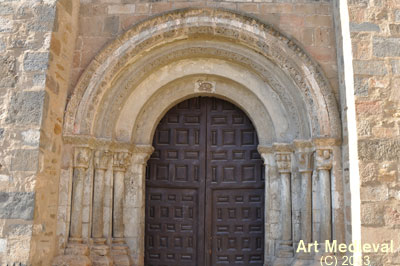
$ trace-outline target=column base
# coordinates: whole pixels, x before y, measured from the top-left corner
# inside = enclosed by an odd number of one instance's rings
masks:
[[[83,241],[75,241],[75,239],[72,239],[73,242],[69,243],[68,244],[64,255],[57,256],[53,261],[51,265],[54,266],[92,266],[92,263],[88,256],[89,254],[89,249],[87,245],[86,244],[78,243]]]
[[[277,257],[282,258],[290,258],[294,257],[294,250],[292,241],[287,241],[285,240],[280,242],[279,247],[277,254]]]
[[[125,242],[126,241],[122,238],[114,238],[113,241],[111,252],[111,256],[113,260],[114,265],[117,266],[128,266],[132,265],[132,261],[129,255],[129,249]]]
[[[90,257],[92,261],[93,266],[112,266],[113,264],[112,260],[110,256],[110,248],[106,245],[105,244],[105,239],[94,239],[93,242],[98,243],[91,247],[91,255]]]

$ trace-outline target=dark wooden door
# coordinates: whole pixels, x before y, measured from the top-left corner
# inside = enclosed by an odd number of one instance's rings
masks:
[[[156,130],[153,143],[155,151],[148,162],[146,185],[145,266],[172,265],[176,266],[233,265],[263,265],[264,241],[264,180],[263,163],[257,151],[258,140],[255,129],[247,116],[238,108],[232,104],[216,98],[198,97],[182,102],[170,110],[160,122]]]

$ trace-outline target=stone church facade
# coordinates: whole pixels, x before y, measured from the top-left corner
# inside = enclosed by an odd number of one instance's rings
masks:
[[[58,0],[2,0],[0,7],[0,265],[320,265],[322,259],[333,255],[343,266],[350,257],[362,265],[400,265],[400,194],[399,179],[400,91],[398,87],[400,59],[400,2],[389,0],[322,1],[238,0],[220,1]],[[393,244],[393,250],[360,254],[349,252],[322,252],[325,241],[350,244],[359,241],[372,244]],[[297,251],[300,243],[315,243],[321,243],[321,252]]]

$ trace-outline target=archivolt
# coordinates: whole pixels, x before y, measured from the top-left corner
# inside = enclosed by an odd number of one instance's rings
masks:
[[[143,144],[151,144],[153,132],[159,120],[166,111],[178,101],[197,95],[212,95],[229,100],[242,107],[252,120],[258,132],[261,144],[266,144],[276,141],[288,141],[297,138],[331,137],[340,138],[340,126],[339,115],[335,99],[327,82],[319,68],[296,43],[269,26],[255,19],[227,11],[206,9],[179,10],[150,19],[135,26],[116,40],[98,55],[89,66],[80,79],[67,108],[64,129],[65,135],[91,135],[96,137]],[[215,85],[215,92],[195,92],[195,85],[200,79]]]

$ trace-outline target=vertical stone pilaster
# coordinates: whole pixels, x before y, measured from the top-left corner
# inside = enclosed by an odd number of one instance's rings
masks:
[[[332,209],[331,202],[332,204],[331,185],[331,178],[330,171],[332,167],[332,149],[324,147],[317,147],[316,150],[315,167],[318,172],[319,186],[319,194],[318,192],[320,203],[320,226],[319,239],[320,243],[324,243],[326,239],[327,240],[332,241]]]
[[[282,235],[278,252],[278,257],[286,258],[293,257],[293,250],[292,227],[292,214],[291,191],[291,173],[292,169],[291,164],[291,157],[292,155],[291,146],[286,144],[274,144],[275,154],[275,158],[281,183],[281,209]]]
[[[104,236],[104,217],[103,212],[104,208],[105,188],[105,174],[109,166],[112,157],[110,152],[106,150],[97,150],[94,155],[94,167],[95,169],[93,195],[93,208],[92,233],[93,243],[91,255],[92,261],[95,265],[112,265],[111,259],[109,256],[109,247],[106,243],[106,239]]]
[[[131,169],[133,174],[131,178],[135,180],[139,194],[136,199],[135,206],[136,211],[138,214],[136,222],[140,228],[137,236],[133,236],[138,244],[138,245],[134,251],[133,250],[134,256],[133,255],[134,265],[142,266],[144,265],[145,233],[145,184],[146,168],[147,162],[154,150],[153,146],[145,145],[136,145],[132,153],[132,165]]]
[[[91,150],[86,147],[75,147],[74,154],[73,179],[72,202],[71,213],[71,217],[70,236],[69,238],[70,242],[78,243],[82,243],[82,214],[83,206],[82,208],[83,200],[83,194],[84,178],[85,178],[91,157]]]
[[[271,190],[270,183],[271,177],[275,175],[276,171],[276,167],[274,159],[274,152],[272,147],[268,146],[258,146],[258,150],[264,162],[265,170],[265,203],[264,207],[265,229],[264,254],[265,258],[265,262],[268,263],[272,261],[275,251],[274,246],[275,248],[275,242],[272,237],[271,232],[271,225],[272,221],[277,219],[276,217],[272,217],[274,214],[271,207]]]
[[[124,209],[125,181],[125,175],[126,171],[130,164],[131,158],[130,152],[122,151],[114,153],[113,158],[113,203],[112,224],[113,222],[112,231],[113,242],[112,249],[112,255],[115,265],[130,265],[131,261],[130,257],[128,253],[128,248],[125,241],[124,236],[124,223],[123,219],[124,215],[123,211]]]
[[[104,244],[105,242],[103,231],[104,222],[103,217],[105,185],[105,173],[108,169],[109,163],[111,160],[111,153],[107,151],[101,150],[95,151],[94,162],[95,172],[94,181],[93,208],[92,236],[95,243],[99,243]]]
[[[312,177],[313,167],[312,163],[313,153],[313,144],[309,141],[295,141],[294,144],[296,152],[296,161],[301,178],[301,189],[300,204],[301,208],[300,213],[301,220],[300,222],[301,240],[306,244],[311,243],[312,239]],[[303,257],[307,254],[296,254],[300,257]]]

